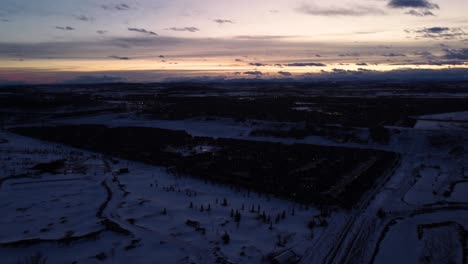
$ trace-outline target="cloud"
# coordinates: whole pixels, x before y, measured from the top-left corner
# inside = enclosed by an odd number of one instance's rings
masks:
[[[60,58],[75,59],[102,58],[111,62],[110,55],[125,56],[129,57],[132,61],[137,59],[155,59],[158,55],[162,54],[171,59],[186,61],[200,61],[204,59],[224,57],[230,58],[232,64],[247,67],[242,71],[257,70],[253,67],[247,64],[256,62],[268,64],[278,70],[291,71],[289,66],[299,68],[297,63],[301,63],[302,69],[325,69],[324,65],[329,65],[340,62],[347,63],[365,62],[380,63],[385,63],[389,57],[382,57],[383,54],[394,53],[401,53],[408,54],[408,57],[395,57],[393,62],[411,64],[405,59],[413,59],[417,62],[425,61],[423,57],[413,56],[413,52],[427,50],[435,53],[436,50],[440,51],[449,47],[433,46],[440,41],[428,45],[419,43],[399,45],[395,44],[388,50],[380,47],[376,48],[376,43],[363,43],[355,44],[345,47],[340,43],[288,42],[279,40],[261,41],[226,38],[205,38],[171,37],[164,36],[152,37],[139,33],[129,37],[113,37],[114,31],[109,31],[108,35],[96,35],[94,40],[75,40],[34,43],[0,43],[0,53],[2,57],[14,59],[23,58],[27,60],[34,59]],[[254,59],[254,55],[262,56],[266,50],[273,55],[279,54],[283,58],[288,60],[272,58],[265,60],[260,57]],[[338,57],[339,52],[357,57]],[[314,54],[322,52],[322,58],[316,58]],[[78,31],[63,31],[64,34],[72,34]],[[314,63],[308,67],[303,63]],[[264,71],[262,67],[258,67],[258,70]],[[235,63],[235,59],[243,60]],[[451,48],[461,48],[456,45]],[[280,62],[282,65],[273,65]],[[246,54],[252,55],[246,58]],[[315,50],[310,50],[312,46]]]
[[[357,66],[368,66],[368,64],[366,63],[356,63]]]
[[[389,71],[379,71],[364,69],[363,68],[356,70],[334,69],[330,72],[324,71],[320,73],[312,73],[298,74],[291,76],[287,75],[283,77],[277,78],[276,75],[272,78],[259,78],[255,81],[268,82],[279,82],[283,81],[287,82],[291,82],[292,79],[299,83],[304,83],[322,81],[339,81],[378,82],[385,82],[394,81],[398,82],[407,81],[464,81],[468,80],[468,69],[464,68],[456,68],[436,70],[428,69],[416,69],[408,68]],[[220,76],[217,80],[216,77],[212,77],[206,81],[219,81],[225,83],[236,82],[234,83],[244,82],[252,82],[252,79],[242,78],[240,72],[235,72],[231,74],[237,78],[229,79],[224,79],[224,76]],[[206,77],[195,77],[188,79],[179,77],[172,80],[177,82],[189,80],[190,81],[204,81]],[[259,76],[255,74],[247,74],[250,75]]]
[[[428,10],[420,11],[415,10],[411,10],[405,13],[405,14],[421,17],[430,16],[434,16],[436,15],[432,12]]]
[[[363,68],[358,68],[357,71],[362,72],[376,72],[373,70],[371,70]]]
[[[109,58],[111,58],[121,60],[130,60],[130,58],[128,57],[117,56],[113,55],[115,56],[109,56]]]
[[[106,34],[108,31],[102,30],[97,30],[96,33],[102,35]]]
[[[232,20],[226,19],[214,19],[213,21],[219,24],[223,24],[230,23],[232,24],[233,22]]]
[[[278,74],[284,76],[292,76],[292,73],[283,71],[279,71]]]
[[[79,16],[75,16],[75,19],[86,22],[94,21],[94,18],[89,16],[81,15],[77,15]]]
[[[56,26],[56,29],[61,30],[67,31],[71,31],[75,30],[75,28],[68,26],[64,27],[60,26]]]
[[[296,7],[296,11],[300,13],[317,16],[355,16],[378,15],[384,15],[385,13],[384,11],[376,7],[364,5],[354,5],[346,7],[338,6],[323,7],[317,6],[314,4],[310,4],[304,3],[297,8]]]
[[[326,65],[322,63],[318,63],[310,62],[305,63],[299,62],[301,63],[295,63],[283,64],[283,66],[294,67],[311,67],[309,66],[318,67],[325,67]]]
[[[254,66],[258,67],[269,66],[268,64],[265,64],[257,62],[252,62],[254,63],[249,63],[250,66]]]
[[[394,8],[413,8],[432,9],[439,9],[439,5],[433,3],[427,0],[391,0],[388,4],[389,7]]]
[[[417,51],[419,52],[415,52],[414,55],[425,57],[432,57],[434,56],[431,52],[427,51]]]
[[[265,75],[260,71],[247,71],[242,74],[246,75],[250,75],[259,76]]]
[[[467,64],[463,61],[457,60],[440,60],[441,57],[435,57],[426,61],[420,62],[411,62],[411,65],[420,65],[425,66],[429,65],[436,66],[452,66],[463,65]],[[396,63],[394,64],[391,65],[407,66],[409,64],[405,63]]]
[[[388,57],[406,57],[406,55],[401,53],[388,53],[390,54],[385,54],[381,56]]]
[[[343,53],[345,54],[340,54],[337,56],[342,57],[359,57],[362,55],[359,53]]]
[[[416,32],[421,33],[431,33],[438,34],[446,32],[450,30],[450,28],[446,27],[433,27],[429,28],[425,28],[421,30],[416,31]]]
[[[178,31],[182,32],[185,31],[194,33],[195,32],[200,31],[200,29],[195,27],[173,27],[171,28],[167,28],[166,30]]]
[[[448,49],[444,50],[446,53],[447,54],[443,57],[447,59],[464,60],[468,60],[468,49],[466,48],[462,49]]]
[[[456,60],[437,60],[435,61],[431,60],[425,63],[420,63],[424,65],[428,65],[445,66],[450,65],[454,66],[459,65],[465,65],[465,62]]]
[[[334,81],[396,81],[400,82],[405,81],[468,81],[468,68],[459,68],[453,67],[451,68],[436,70],[426,69],[404,68],[398,70],[388,71],[368,71],[364,69],[354,71],[342,69],[336,69],[332,71],[321,71],[320,73],[312,72],[304,74],[295,74],[292,76],[279,76],[275,74],[270,75],[259,72],[251,72],[245,75],[242,73],[232,73],[229,77],[236,77],[236,80],[228,77],[224,81],[224,75],[218,76],[209,75],[209,81],[238,82],[243,80],[251,82],[251,80],[282,81],[289,82],[293,79],[299,82]],[[52,72],[47,71],[23,71],[19,72],[24,78],[24,83],[60,83],[64,80],[70,80],[65,83],[76,84],[106,83],[119,82],[144,82],[169,81],[171,77],[173,81],[183,81],[189,78],[194,81],[199,78],[205,78],[203,74],[198,71],[187,73],[187,71],[159,71],[155,70],[145,71],[116,71],[87,73],[83,77],[83,73],[77,72]],[[14,85],[15,80],[10,79],[12,71],[8,71],[0,70],[0,84],[8,85],[11,81]],[[273,79],[265,78],[269,76]]]
[[[468,35],[464,30],[460,28],[438,27],[431,27],[429,28],[425,28],[417,30],[405,30],[406,33],[415,34],[417,39],[418,38],[443,39],[447,40],[458,39],[462,38]]]
[[[157,36],[158,34],[152,31],[149,31],[145,29],[141,28],[128,28],[129,32],[130,31],[146,34],[149,35]]]
[[[102,5],[101,8],[105,10],[114,11],[126,11],[131,9],[132,8],[128,5],[123,3],[119,4],[111,5]]]
[[[451,81],[468,80],[468,69],[464,68],[456,68],[435,70],[431,69],[418,69],[407,68],[382,72],[380,71],[365,71],[359,70],[355,71],[342,69],[333,69],[332,72],[328,72],[304,74],[302,77],[303,81],[329,80],[342,81],[400,81]]]

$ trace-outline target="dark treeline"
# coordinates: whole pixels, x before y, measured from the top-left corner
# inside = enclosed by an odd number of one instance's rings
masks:
[[[276,143],[227,139],[218,139],[193,137],[185,132],[153,128],[133,127],[110,128],[100,125],[79,125],[73,126],[14,128],[13,132],[45,140],[63,143],[74,147],[87,149],[115,156],[161,166],[170,167],[173,173],[198,177],[210,181],[227,184],[265,193],[269,193],[300,202],[337,205],[345,207],[349,207],[356,203],[367,189],[371,187],[374,181],[389,168],[397,157],[397,154],[380,151],[299,144],[287,145]],[[357,176],[352,175],[363,164],[371,164]],[[198,146],[210,146],[210,151],[197,152]],[[347,181],[346,177],[353,177],[353,180]]]
[[[422,99],[414,98],[401,98],[379,97],[364,98],[352,97],[291,97],[285,96],[277,97],[273,96],[245,97],[214,96],[198,97],[174,97],[159,97],[145,102],[144,112],[156,119],[182,119],[198,117],[222,117],[233,118],[240,121],[248,119],[265,120],[288,122],[304,122],[314,124],[340,124],[345,126],[364,127],[374,127],[378,125],[394,125],[412,127],[416,122],[410,117],[425,114],[434,114],[447,112],[468,111],[468,99],[462,98],[426,98]],[[298,106],[311,107],[306,111],[297,111]]]

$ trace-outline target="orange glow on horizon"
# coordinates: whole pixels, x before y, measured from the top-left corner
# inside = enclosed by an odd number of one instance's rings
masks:
[[[425,64],[411,65],[375,64],[359,65],[355,63],[343,63],[337,62],[327,64],[321,67],[315,66],[307,66],[303,67],[295,66],[275,66],[275,64],[266,64],[266,66],[253,66],[243,63],[233,63],[232,59],[221,58],[206,60],[189,60],[173,62],[165,62],[144,59],[126,60],[96,59],[92,60],[86,59],[79,60],[51,59],[46,60],[42,59],[23,61],[4,61],[0,66],[0,71],[5,71],[9,70],[14,71],[51,72],[49,73],[72,72],[82,73],[101,72],[151,71],[178,72],[199,72],[217,74],[232,74],[236,72],[259,71],[266,74],[270,74],[274,75],[281,71],[299,75],[309,73],[331,72],[335,69],[355,71],[360,69],[385,72],[394,70],[411,68],[414,69],[443,69],[452,68],[455,66],[443,65],[435,65]],[[467,64],[462,65],[457,65],[456,68],[468,68]]]

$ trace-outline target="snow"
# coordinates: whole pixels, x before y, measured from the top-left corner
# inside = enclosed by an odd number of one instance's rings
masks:
[[[468,203],[468,179],[467,182],[465,182],[459,183],[455,185],[454,190],[451,195],[449,199],[450,202],[467,203]]]
[[[465,112],[456,112],[439,114],[429,115],[424,115],[419,117],[419,118],[424,119],[434,119],[452,121],[468,121],[468,111],[463,111]]]
[[[301,263],[322,263],[326,262],[341,263],[369,263],[376,256],[373,263],[419,263],[419,257],[426,254],[431,245],[451,245],[455,248],[460,246],[458,233],[452,230],[436,229],[427,237],[420,241],[417,238],[417,224],[435,224],[440,222],[449,221],[463,225],[465,229],[468,222],[466,211],[466,174],[464,168],[468,162],[468,135],[463,131],[457,129],[437,130],[418,128],[405,128],[391,127],[399,132],[392,135],[391,141],[387,149],[396,151],[401,154],[401,159],[388,179],[381,181],[382,185],[375,186],[363,201],[346,216],[344,223],[325,230],[322,237],[322,241],[315,246],[311,247]],[[436,251],[432,250],[434,254],[433,259],[443,259],[448,251],[444,250]],[[454,263],[464,263],[458,256],[464,252],[460,249],[456,254]],[[399,222],[396,226],[389,225],[390,233],[386,229],[387,225],[395,220]],[[455,182],[453,193],[446,193]],[[460,151],[452,151],[458,146]]]
[[[118,115],[114,114],[105,114],[72,119],[66,119],[62,120],[57,124],[101,124],[113,127],[133,126],[150,127],[186,131],[194,136],[220,137],[220,135],[227,137],[246,136],[254,129],[247,126],[242,126],[228,119],[214,120],[216,121],[199,119],[179,120],[148,120],[132,114],[122,114]]]
[[[439,121],[419,120],[418,120],[415,126],[415,128],[420,129],[430,129],[435,130],[439,129],[454,130],[454,129],[467,130],[468,128],[468,123],[452,122],[451,120],[450,122],[444,121],[443,122]]]
[[[435,168],[424,168],[419,174],[419,179],[408,192],[403,199],[408,203],[414,205],[419,205],[432,204],[438,201],[437,200],[434,194],[435,190],[434,184],[444,176]]]
[[[0,137],[7,139],[8,143],[0,144],[0,152],[2,179],[9,176],[17,177],[4,180],[0,190],[0,245],[0,254],[4,263],[13,263],[39,252],[46,256],[51,263],[70,263],[76,260],[80,263],[97,263],[96,255],[106,256],[103,262],[114,263],[153,263],[158,259],[168,263],[214,263],[216,257],[222,256],[236,263],[259,263],[267,254],[291,248],[300,255],[304,254],[307,247],[323,230],[315,227],[314,236],[306,224],[315,216],[319,214],[318,210],[268,196],[209,183],[189,177],[171,175],[163,168],[122,160],[111,159],[98,154],[0,132]],[[30,169],[37,163],[54,161],[58,159],[66,159],[67,168],[57,174],[39,174]],[[66,246],[53,242],[68,236],[75,237],[89,234],[95,232],[100,234],[94,239],[84,239]],[[4,247],[5,244],[26,239],[49,240],[26,247]],[[128,236],[105,228],[102,222],[106,218],[130,232]],[[205,230],[204,234],[187,225],[187,220],[198,221]],[[263,211],[272,218],[272,226],[258,219]],[[76,166],[88,168],[86,174],[68,173]],[[230,215],[232,209],[241,213],[241,220],[238,225]],[[229,245],[222,244],[221,237],[227,231],[231,238]],[[112,195],[99,216],[99,210],[109,196],[104,185],[108,186]],[[130,173],[118,175],[112,172],[121,168],[128,168]],[[275,217],[284,211],[286,217],[275,224]],[[287,239],[287,244],[278,247],[277,241]],[[228,205],[222,206],[225,198]],[[252,205],[256,212],[250,212]],[[260,214],[256,211],[260,205]],[[203,204],[204,211],[199,210]]]
[[[422,263],[421,258],[428,254],[427,249],[428,243],[439,245],[432,249],[437,254],[446,254],[443,264],[444,263],[463,263],[463,243],[457,234],[460,230],[445,227],[445,230],[433,238],[429,241],[425,240],[426,234],[418,236],[418,226],[437,223],[445,223],[449,222],[462,224],[465,231],[468,227],[468,213],[464,210],[454,210],[450,212],[438,212],[427,214],[423,214],[400,221],[394,225],[390,226],[390,230],[380,246],[381,249],[375,259],[374,263]],[[442,263],[433,260],[429,263]],[[432,228],[436,230],[439,228]]]
[[[440,114],[430,115],[424,115],[415,118],[418,120],[414,128],[423,129],[444,129],[455,130],[453,129],[468,130],[468,112],[457,112]]]
[[[184,130],[195,136],[227,137],[254,140],[379,149],[398,152],[402,156],[394,170],[380,178],[374,187],[354,209],[348,211],[335,209],[327,219],[328,226],[309,229],[306,224],[320,213],[316,208],[307,208],[287,201],[206,182],[183,175],[173,176],[163,168],[122,160],[116,160],[98,154],[0,132],[0,139],[7,139],[6,143],[0,143],[0,181],[6,177],[27,175],[31,178],[13,178],[3,181],[0,189],[0,254],[6,263],[16,263],[19,259],[40,252],[46,255],[51,263],[69,263],[76,260],[80,263],[153,263],[163,259],[165,263],[215,263],[217,257],[224,257],[236,263],[260,263],[267,254],[291,248],[303,258],[302,263],[346,262],[367,263],[375,256],[375,263],[418,263],[421,257],[430,255],[438,261],[448,254],[446,249],[428,254],[434,246],[450,245],[453,249],[455,263],[462,263],[459,259],[461,248],[457,231],[460,225],[467,230],[468,216],[466,212],[468,185],[465,167],[468,162],[468,135],[462,129],[465,123],[419,120],[415,128],[390,127],[394,131],[389,145],[366,143],[340,143],[314,136],[299,140],[249,136],[251,129],[278,126],[273,122],[248,121],[241,123],[226,119],[210,120],[146,120],[132,114],[110,114],[60,120],[54,124],[101,124],[113,126],[144,126]],[[52,241],[39,243],[26,247],[3,247],[6,242],[37,238],[54,240],[62,238],[71,231],[75,235],[100,232],[96,239],[84,239],[65,246]],[[51,174],[37,174],[29,168],[40,162],[48,162],[65,157],[68,165],[67,173]],[[280,221],[270,230],[268,225],[257,219],[259,212],[249,212],[252,206],[258,206],[274,219],[278,213],[286,212],[286,219]],[[122,234],[108,229],[101,222],[107,219],[127,230],[131,235]],[[448,222],[453,224],[427,229],[422,237],[418,237],[418,226]],[[239,227],[230,215],[232,209],[241,212]],[[197,221],[205,234],[186,224],[187,220]],[[278,236],[290,239],[285,247],[278,247]],[[232,239],[228,245],[223,244],[221,237],[227,231]],[[99,216],[99,209],[109,197],[105,185],[113,194]],[[80,174],[72,169],[81,166],[87,167],[87,174]],[[456,117],[458,121],[464,114],[441,115],[436,118]],[[129,168],[129,174],[115,175],[120,168]],[[97,260],[95,256],[104,253],[106,257],[103,261]],[[213,151],[200,145],[198,151]],[[228,205],[221,205],[225,197]],[[184,154],[184,149],[173,149]]]
[[[304,111],[309,112],[313,110],[313,108],[306,106],[299,106],[297,107],[293,107],[292,110],[299,111]]]

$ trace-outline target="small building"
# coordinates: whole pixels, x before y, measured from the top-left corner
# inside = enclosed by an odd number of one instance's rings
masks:
[[[273,258],[271,261],[272,264],[295,264],[299,262],[300,260],[300,258],[293,250],[289,249],[274,257]]]
[[[128,174],[130,172],[128,168],[121,168],[117,170],[116,173],[117,175]]]

